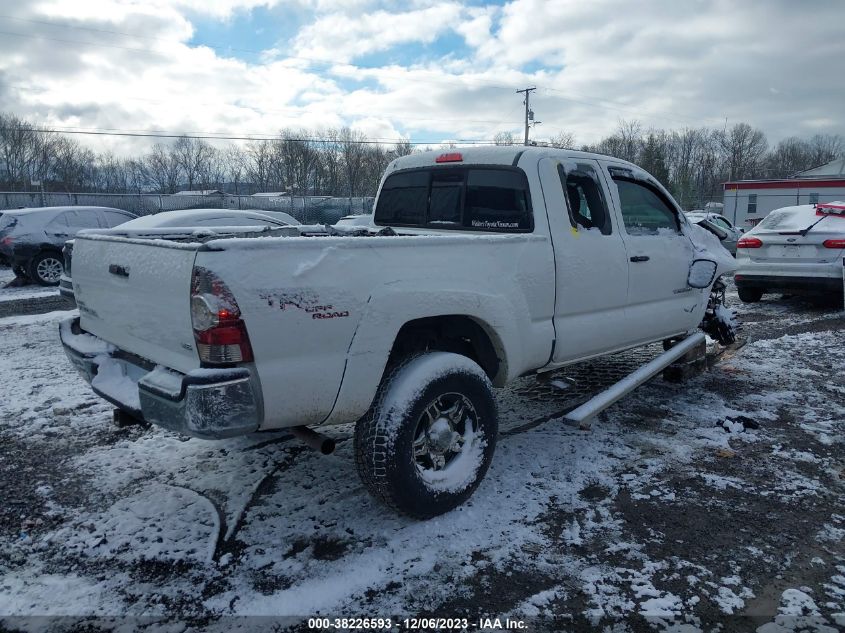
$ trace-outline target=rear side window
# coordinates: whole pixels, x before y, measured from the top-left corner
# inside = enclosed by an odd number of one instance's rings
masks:
[[[66,211],[65,213],[61,213],[54,217],[46,226],[47,229],[54,229],[58,230],[63,229],[67,229],[69,225],[67,216],[69,215]]]
[[[534,229],[527,181],[523,172],[515,168],[463,168],[449,167],[420,169],[391,175],[384,181],[375,212],[375,224],[382,225],[422,226],[470,230],[517,232],[529,232]]]
[[[74,229],[91,228],[100,228],[99,218],[97,211],[82,209],[84,210],[74,210],[66,212],[64,215],[69,226]]]
[[[610,216],[604,196],[595,169],[587,163],[579,163],[567,171],[562,164],[558,164],[558,173],[564,192],[567,204],[571,226],[575,229],[579,226],[588,229],[597,228],[605,235],[610,235],[612,231]]]
[[[395,174],[387,178],[378,199],[378,204],[375,214],[375,221],[383,224],[414,225],[424,224],[426,220],[430,174],[426,171],[418,171]]]
[[[106,228],[112,228],[128,221],[133,218],[129,216],[119,213],[108,211],[102,211],[104,222]]]
[[[629,235],[654,235],[666,230],[680,232],[679,222],[675,211],[665,199],[655,190],[651,187],[638,181],[615,177],[614,181],[617,186],[620,200],[622,215],[626,230]]]

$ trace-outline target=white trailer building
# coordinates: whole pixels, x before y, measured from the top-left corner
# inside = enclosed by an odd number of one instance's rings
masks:
[[[801,172],[787,179],[767,180],[748,180],[728,182],[724,183],[724,205],[723,214],[733,221],[735,225],[748,227],[756,225],[774,209],[794,205],[845,200],[845,159],[838,159],[822,166]]]

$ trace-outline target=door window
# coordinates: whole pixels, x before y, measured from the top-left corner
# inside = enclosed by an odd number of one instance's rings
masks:
[[[655,235],[668,231],[679,234],[680,228],[677,213],[657,190],[642,182],[615,176],[614,180],[618,190],[623,220],[628,235]]]
[[[577,163],[568,169],[558,163],[558,173],[566,201],[571,225],[574,228],[581,227],[586,229],[597,228],[603,235],[610,235],[612,231],[610,216],[604,196],[601,188],[596,170],[589,163]]]
[[[103,226],[106,228],[113,228],[128,221],[133,218],[123,214],[110,211],[102,211],[103,219]]]
[[[46,229],[51,232],[67,233],[68,229],[68,225],[67,212],[59,214],[52,220],[47,224]]]
[[[64,214],[70,227],[77,230],[85,228],[100,228],[98,214],[95,210],[82,210],[75,210],[69,211]]]

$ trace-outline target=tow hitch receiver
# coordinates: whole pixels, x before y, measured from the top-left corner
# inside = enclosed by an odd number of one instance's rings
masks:
[[[583,429],[589,429],[592,418],[641,385],[696,347],[704,344],[706,339],[704,334],[699,332],[688,337],[652,360],[634,371],[608,388],[594,396],[589,400],[564,416],[564,420]]]

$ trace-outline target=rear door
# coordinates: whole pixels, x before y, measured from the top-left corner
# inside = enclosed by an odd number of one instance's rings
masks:
[[[133,353],[154,363],[183,372],[199,367],[199,359],[195,350],[190,310],[190,290],[196,247],[175,243],[160,245],[138,240],[91,238],[82,236],[75,239],[73,257],[73,282],[75,298],[79,308],[82,328],[123,350]]]
[[[552,362],[559,363],[604,352],[625,345],[628,335],[625,320],[628,280],[628,260],[620,229],[610,211],[607,191],[599,175],[599,164],[589,159],[558,160],[544,157],[539,164],[540,178],[547,209],[554,248],[556,279],[555,314],[556,344]]]
[[[622,220],[623,228],[622,236],[625,243],[630,264],[626,313],[626,320],[636,341],[654,340],[682,332],[696,326],[696,308],[700,294],[688,286],[687,281],[690,266],[694,257],[694,249],[691,240],[681,232],[680,212],[658,187],[648,181],[638,178],[630,171],[617,170],[610,164],[607,174],[611,182],[611,196]]]

